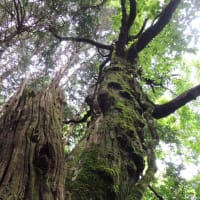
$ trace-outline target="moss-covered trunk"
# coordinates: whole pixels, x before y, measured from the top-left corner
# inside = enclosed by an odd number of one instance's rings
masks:
[[[0,120],[0,200],[64,200],[64,157],[61,131],[61,115],[60,92],[54,88],[49,88],[44,91],[35,92],[29,87],[26,86],[24,90],[19,92],[10,100],[5,108],[4,113]]]
[[[153,107],[142,90],[138,82],[136,67],[131,65],[124,60],[119,58],[112,58],[110,65],[105,68],[96,92],[90,104],[92,111],[92,119],[89,125],[87,135],[69,156],[67,162],[66,194],[67,200],[87,200],[91,199],[96,200],[137,200],[141,199],[149,183],[153,178],[156,169],[155,165],[154,150],[158,140],[157,135],[154,129],[151,114]]]

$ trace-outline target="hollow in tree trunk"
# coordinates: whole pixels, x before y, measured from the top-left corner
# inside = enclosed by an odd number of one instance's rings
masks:
[[[61,92],[53,87],[48,88],[44,91],[40,91],[36,92],[28,86],[24,86],[19,90],[17,94],[12,97],[5,107],[4,113],[0,120],[0,199],[5,200],[64,200],[64,156],[62,140],[62,131],[61,126],[62,118],[60,96]]]

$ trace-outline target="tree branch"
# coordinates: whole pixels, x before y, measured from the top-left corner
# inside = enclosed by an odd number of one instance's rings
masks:
[[[160,105],[156,105],[154,110],[152,114],[153,117],[157,119],[163,118],[171,114],[189,102],[195,99],[199,96],[200,96],[200,85],[198,85],[184,92],[180,95],[174,99],[164,104]]]
[[[49,27],[49,30],[54,36],[55,37],[61,41],[65,41],[80,42],[87,43],[93,45],[98,48],[103,49],[109,50],[111,51],[113,50],[113,46],[112,45],[108,45],[97,42],[93,40],[87,38],[75,37],[63,37],[58,35],[56,31],[53,27]]]
[[[149,186],[149,188],[159,200],[164,200],[164,198],[159,194],[158,193],[153,187],[149,185],[148,188]]]
[[[127,26],[126,24],[127,27],[128,33],[136,17],[136,1],[134,0],[130,0],[130,9],[129,16],[127,20]]]
[[[182,0],[171,0],[169,4],[163,9],[158,18],[156,22],[149,27],[139,38],[138,41],[131,46],[128,52],[128,59],[131,60],[132,60],[133,55],[137,52],[138,53],[146,47],[152,40],[154,38],[158,35],[169,22],[172,17],[173,14],[181,1]]]
[[[127,18],[126,5],[125,7],[126,1],[127,0],[121,0],[121,10],[122,14],[121,25],[121,29],[124,25],[125,26]]]
[[[122,16],[120,32],[118,40],[116,43],[116,51],[117,55],[118,55],[123,57],[125,52],[125,45],[128,43],[129,33],[131,27],[134,22],[136,15],[136,1],[134,0],[130,0],[130,11],[128,16],[127,18],[126,8],[125,6],[126,0],[121,0],[121,4]]]

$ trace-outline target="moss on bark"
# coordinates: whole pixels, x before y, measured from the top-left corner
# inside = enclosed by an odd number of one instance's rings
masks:
[[[139,84],[137,80],[137,71],[136,67],[131,65],[120,58],[114,57],[109,66],[105,68],[104,72],[96,92],[91,106],[93,110],[92,120],[89,125],[88,132],[86,136],[71,154],[68,159],[66,190],[66,199],[72,200],[85,199],[92,199],[99,200],[103,199],[124,200],[141,199],[146,188],[152,179],[155,172],[154,154],[153,150],[157,142],[158,138],[153,126],[153,120],[151,116],[152,106]],[[144,138],[144,128],[147,130]],[[145,137],[149,138],[147,143]],[[145,165],[147,169],[144,173]]]
[[[108,166],[108,165],[104,159],[101,155],[101,154],[96,146],[94,146],[89,149],[87,149],[82,153],[81,158],[78,162],[79,168],[80,171],[76,171],[77,169],[76,167],[73,172],[72,180],[67,180],[66,185],[68,189],[71,193],[71,197],[68,199],[77,199],[84,200],[93,199],[100,200],[109,199],[113,200],[116,199],[116,194],[118,193],[119,185],[119,171],[117,168]]]

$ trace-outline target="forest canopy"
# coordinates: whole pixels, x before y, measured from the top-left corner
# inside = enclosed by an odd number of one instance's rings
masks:
[[[200,159],[200,102],[198,98],[200,94],[200,61],[199,57],[200,23],[200,1],[196,0],[59,0],[5,0],[0,2],[0,152],[9,142],[9,130],[15,127],[13,141],[22,135],[17,130],[24,130],[24,136],[29,147],[29,138],[32,142],[33,136],[25,136],[34,129],[34,139],[28,153],[22,154],[30,158],[28,166],[38,170],[28,172],[27,176],[31,177],[32,183],[37,183],[36,179],[41,180],[46,172],[54,174],[53,170],[55,166],[61,170],[60,175],[68,177],[63,181],[62,186],[66,192],[61,191],[60,186],[56,187],[60,192],[52,192],[52,196],[42,196],[40,191],[46,187],[48,192],[53,191],[47,177],[48,186],[42,186],[43,182],[38,181],[41,188],[34,199],[63,199],[61,192],[68,199],[89,199],[136,199],[131,192],[138,192],[138,199],[171,199],[200,199],[200,177],[199,173]],[[23,105],[29,106],[39,95],[36,105],[32,105],[32,110],[37,110],[37,104],[40,111],[48,109],[39,116],[44,114],[45,124],[52,124],[52,130],[60,129],[59,136],[45,133],[45,128],[36,130],[36,124],[40,124],[40,120],[36,123],[31,122],[36,115],[29,115],[30,110]],[[10,193],[3,190],[6,172],[0,170],[0,198],[15,199],[12,195],[20,193],[9,187]],[[66,158],[65,164],[52,164],[49,160],[45,166],[38,161],[42,159],[40,154],[47,153],[48,160],[52,151],[61,153],[53,155],[53,159]],[[32,199],[38,188],[34,188],[34,192],[28,186],[20,199]],[[94,176],[98,183],[84,189],[78,188],[88,184]],[[7,166],[6,159],[18,156],[3,156],[0,160],[0,164]],[[27,120],[27,124],[22,125],[28,129],[17,129],[21,122]],[[102,166],[87,166],[88,162],[94,162]],[[53,108],[58,103],[63,105],[60,114],[59,107]],[[88,179],[81,174],[82,171],[88,173]],[[57,96],[50,92],[50,88],[54,88]],[[128,165],[129,158],[134,163],[132,167]],[[75,175],[71,175],[72,168],[76,168]],[[140,196],[143,186],[146,192]],[[21,164],[20,155],[16,163]],[[94,175],[90,175],[88,171],[95,171]],[[50,127],[47,132],[51,132],[51,125],[45,125]],[[90,154],[95,151],[96,157]],[[9,147],[16,142],[10,142]],[[108,180],[104,186],[104,179]],[[62,95],[57,89],[62,90]],[[16,117],[17,121],[11,121]],[[75,155],[79,160],[74,159]],[[105,147],[105,152],[101,151]]]

